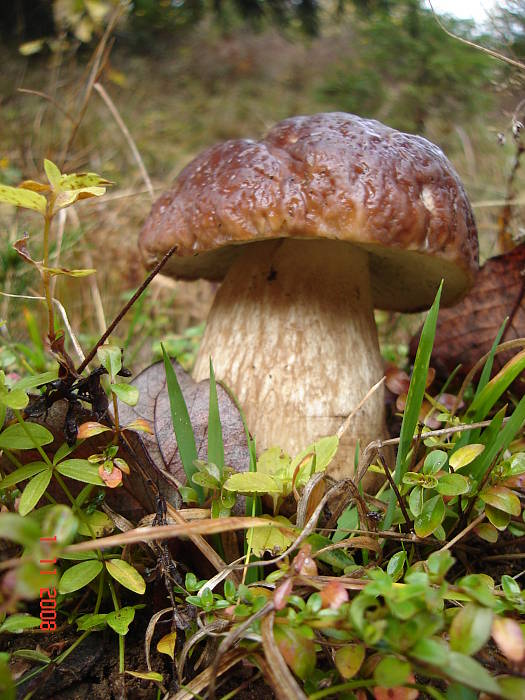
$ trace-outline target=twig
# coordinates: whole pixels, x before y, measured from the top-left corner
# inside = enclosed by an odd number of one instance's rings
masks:
[[[460,540],[480,523],[484,520],[486,516],[484,510],[480,515],[476,517],[473,521],[460,532],[451,540],[439,550],[440,552],[445,551],[451,548]]]
[[[108,94],[102,85],[98,82],[94,84],[94,88],[99,94],[105,103],[111,113],[124,136],[132,152],[134,158],[138,166],[152,202],[154,199],[154,194],[153,187],[142,158],[128,129],[121,117],[116,107]]]
[[[120,311],[94,346],[90,351],[82,363],[76,371],[80,375],[96,355],[98,349],[106,340],[111,334],[115,328],[154,278],[161,270],[178,247],[177,244],[170,248],[164,256],[157,264],[143,282],[133,295]]]
[[[54,98],[46,93],[39,91],[30,89],[22,88],[17,88],[17,91],[21,93],[38,96],[48,101],[61,113],[72,123],[74,123],[73,117],[64,109],[61,106]]]
[[[384,384],[386,378],[384,375],[377,383],[372,386],[363,398],[358,404],[350,413],[338,429],[336,434],[339,440],[340,440],[348,428],[351,422],[354,417],[373,394]]]
[[[408,513],[403,499],[392,477],[391,473],[381,452],[378,452],[378,458],[379,460],[391,487],[394,492],[400,507],[406,524],[409,525],[411,521]]]
[[[461,42],[469,46],[485,53],[496,59],[503,61],[522,70],[525,70],[525,64],[510,58],[494,50],[481,46],[476,43],[455,34],[447,29],[440,20],[433,7],[431,0],[427,0],[430,6],[436,22],[440,27],[448,36]]]

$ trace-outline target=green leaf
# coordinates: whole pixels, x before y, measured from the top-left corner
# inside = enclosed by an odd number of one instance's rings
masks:
[[[391,577],[393,581],[398,581],[402,576],[405,564],[407,558],[405,550],[402,550],[391,557],[387,565],[387,574]]]
[[[460,474],[452,473],[447,473],[440,477],[437,486],[437,491],[441,494],[447,496],[455,496],[469,492],[470,486],[469,479]]]
[[[101,511],[96,510],[85,517],[84,520],[80,522],[78,532],[82,535],[89,537],[93,536],[98,537],[104,536],[110,533],[114,530],[114,524],[107,514]]]
[[[426,501],[420,514],[414,522],[414,529],[418,537],[426,537],[432,534],[441,524],[445,515],[445,506],[441,495],[438,495]]]
[[[234,474],[228,478],[224,485],[224,489],[238,493],[274,493],[278,494],[282,492],[282,486],[271,476],[267,474],[256,472],[245,472]]]
[[[487,442],[485,451],[482,454],[471,466],[468,471],[469,475],[476,479],[481,479],[496,457],[500,452],[508,448],[515,436],[522,426],[525,420],[525,396],[523,396],[514,411],[505,425],[501,427],[503,419],[503,409],[495,416],[487,431],[492,428],[492,423],[496,423],[498,427],[497,431],[494,431],[493,439],[489,443]]]
[[[11,654],[15,657],[22,658],[33,662],[42,663],[48,665],[52,660],[45,654],[35,649],[19,649],[15,651]]]
[[[380,687],[393,688],[404,685],[409,679],[411,671],[411,664],[393,656],[384,656],[375,668],[373,675],[374,679]]]
[[[424,500],[425,494],[424,489],[420,486],[415,486],[411,491],[409,495],[408,502],[409,507],[414,517],[418,517],[422,512],[425,501]]]
[[[489,521],[497,530],[502,531],[506,530],[510,522],[511,518],[510,514],[486,504],[485,507],[485,513]]]
[[[137,387],[133,385],[124,383],[116,383],[111,385],[111,390],[116,394],[118,398],[126,404],[130,406],[134,406],[137,404],[139,397],[139,391]]]
[[[359,517],[357,509],[355,506],[349,506],[342,513],[337,522],[337,529],[332,537],[332,542],[336,543],[348,537],[350,533],[347,531],[358,529],[359,521]]]
[[[512,600],[520,596],[521,594],[521,590],[519,585],[515,579],[508,575],[503,575],[501,578],[501,583],[502,589],[504,594],[507,599]]]
[[[316,656],[314,640],[302,634],[299,629],[286,625],[276,624],[273,629],[275,641],[281,654],[287,664],[298,678],[303,679],[307,678],[315,668],[316,662]]]
[[[113,184],[112,182],[95,173],[81,173],[77,174],[61,175],[60,188],[65,191],[70,190],[74,191],[77,190],[88,189],[100,187],[104,188]]]
[[[19,410],[23,409],[28,405],[29,401],[27,394],[23,390],[19,389],[13,389],[5,394],[0,395],[0,401],[6,406],[14,410]]]
[[[224,448],[222,430],[220,419],[216,382],[211,357],[210,359],[210,373],[209,396],[208,438],[208,461],[216,465],[219,469],[221,481],[224,465]]]
[[[1,202],[28,209],[33,210],[45,216],[47,201],[44,196],[29,190],[4,185],[0,185],[0,202]]]
[[[97,270],[92,268],[78,269],[72,269],[61,267],[58,268],[54,267],[44,267],[43,265],[42,270],[48,273],[52,276],[65,276],[73,278],[82,278],[94,274]]]
[[[448,457],[447,453],[441,450],[435,449],[428,453],[424,461],[423,468],[423,473],[428,474],[434,474],[443,469],[447,463]]]
[[[1,481],[0,482],[0,489],[4,489],[15,485],[21,481],[28,479],[47,469],[48,465],[42,461],[36,461],[27,464],[15,470]]]
[[[409,651],[410,656],[423,663],[438,667],[445,667],[448,661],[449,653],[449,649],[446,643],[442,639],[428,638],[423,638],[418,640],[414,646]]]
[[[292,475],[295,470],[308,455],[312,453],[312,457],[306,461],[297,477],[297,484],[302,486],[307,482],[310,477],[315,455],[315,473],[324,471],[333,459],[337,451],[339,443],[339,438],[335,435],[324,437],[313,443],[302,450],[299,454],[295,456],[291,463],[290,470]]]
[[[59,190],[60,186],[60,180],[62,175],[58,167],[51,161],[47,159],[44,159],[44,169],[47,177],[50,184],[54,190]]]
[[[159,673],[151,671],[152,672],[143,672],[127,671],[126,669],[125,673],[133,677],[145,680],[161,683],[163,682],[163,676]]]
[[[525,696],[525,679],[520,677],[510,676],[500,676],[498,679],[498,683],[500,690],[498,694],[506,700],[522,700]]]
[[[135,593],[142,594],[145,592],[146,586],[145,581],[136,569],[126,562],[120,559],[110,559],[105,562],[106,568],[110,575],[122,585]]]
[[[13,385],[13,389],[26,390],[37,387],[54,380],[57,378],[57,370],[54,370],[42,373],[25,377],[19,380]]]
[[[175,371],[167,354],[162,344],[161,346],[166,375],[167,388],[169,397],[172,422],[177,442],[179,452],[186,476],[188,481],[188,485],[192,485],[192,477],[196,470],[193,462],[198,458],[194,435],[185,400],[180,387]],[[196,485],[195,490],[199,497],[199,501],[202,505],[204,498],[204,494],[202,488]]]
[[[79,631],[83,631],[93,629],[103,629],[106,625],[106,620],[108,613],[104,614],[88,614],[80,616],[76,620],[77,628]]]
[[[16,450],[31,449],[48,444],[52,443],[54,439],[52,434],[43,426],[36,423],[24,422],[24,426],[19,423],[8,426],[0,435],[0,449]]]
[[[446,550],[434,552],[428,557],[427,562],[428,573],[430,578],[433,583],[441,583],[447,573],[452,567],[455,561],[455,560],[447,549]]]
[[[394,482],[399,486],[407,468],[407,456],[412,446],[412,440],[418,424],[419,416],[424,396],[435,333],[440,300],[443,282],[441,282],[433,304],[428,313],[422,330],[411,379],[401,428],[399,445],[397,455]],[[396,496],[392,491],[390,498],[386,515],[383,522],[383,529],[388,530],[391,526],[396,505]]]
[[[496,681],[482,665],[468,656],[457,652],[451,651],[449,655],[447,666],[441,669],[446,675],[455,680],[477,690],[496,695],[498,694],[498,685]]]
[[[464,608],[460,609],[453,619],[450,628],[450,646],[453,651],[460,652],[469,656],[478,652],[486,643],[490,637],[493,617],[493,613],[490,609],[473,604],[467,604]]]
[[[71,508],[65,505],[56,504],[46,513],[42,525],[42,535],[48,537],[55,537],[58,544],[65,545],[70,544],[73,540],[78,529],[78,520]]]
[[[482,539],[490,543],[494,543],[498,541],[499,535],[497,528],[490,523],[481,523],[474,528],[474,532]]]
[[[501,486],[491,486],[481,491],[479,495],[480,499],[485,503],[512,516],[519,516],[521,512],[521,506],[519,498],[508,488]]]
[[[360,644],[349,644],[337,649],[334,659],[337,670],[345,680],[349,680],[355,676],[359,670],[364,660],[365,654],[365,646]]]
[[[98,348],[97,352],[97,356],[102,366],[106,369],[112,380],[122,368],[122,352],[119,346],[107,344]]]
[[[289,535],[279,529],[279,528],[269,524],[268,527],[249,528],[246,533],[247,541],[251,543],[252,551],[259,557],[263,556],[264,552],[277,553],[284,551],[294,540],[293,535]],[[294,528],[288,519],[283,516],[278,516],[271,518],[268,516],[262,516],[270,522],[279,523],[290,529],[293,533]]]
[[[0,633],[4,632],[19,633],[29,629],[40,627],[41,619],[27,614],[20,613],[18,614],[13,614],[6,618],[4,622],[0,626]]]
[[[484,419],[496,402],[518,376],[525,368],[525,350],[514,356],[478,394],[473,401],[468,411],[468,415],[471,416],[473,421],[479,421]]]
[[[89,560],[75,565],[65,571],[60,580],[58,588],[60,594],[64,594],[71,593],[84,587],[99,575],[103,568],[103,563],[98,560]]]
[[[106,618],[108,624],[118,635],[126,635],[131,624],[135,616],[135,608],[129,606],[127,607],[120,608],[120,610],[109,613]]]
[[[68,459],[61,462],[55,467],[57,472],[66,477],[82,482],[100,486],[104,486],[104,482],[98,474],[98,466],[89,462],[87,459]]]
[[[21,516],[24,516],[31,512],[45,492],[52,478],[52,469],[47,469],[34,476],[28,483],[25,488],[20,499],[18,511]]]
[[[455,471],[461,469],[469,464],[485,450],[485,445],[481,444],[470,444],[456,450],[450,457],[449,460],[450,467]]]
[[[4,539],[12,541],[25,547],[30,547],[39,541],[40,534],[40,529],[38,525],[34,520],[22,517],[20,514],[12,513],[2,513],[0,519],[0,539]]]

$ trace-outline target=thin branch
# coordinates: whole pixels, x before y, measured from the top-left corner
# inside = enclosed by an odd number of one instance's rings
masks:
[[[90,351],[82,363],[77,370],[79,376],[94,358],[98,349],[108,338],[122,319],[154,278],[161,270],[179,245],[173,245],[164,256],[157,264],[143,282],[133,295],[120,311],[108,327],[105,332]]]
[[[340,440],[348,428],[351,422],[354,417],[373,394],[384,384],[386,378],[384,375],[377,383],[372,386],[363,398],[347,417],[338,429],[336,434],[339,440]]]
[[[466,45],[472,48],[479,50],[496,59],[507,63],[522,70],[525,70],[525,64],[505,56],[497,51],[482,46],[474,42],[455,34],[446,28],[435,11],[432,4],[432,0],[428,0],[428,1],[436,22],[445,33],[450,37],[457,40]]]

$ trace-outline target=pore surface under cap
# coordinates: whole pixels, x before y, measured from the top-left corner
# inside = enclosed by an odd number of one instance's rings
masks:
[[[374,306],[409,311],[430,305],[441,277],[445,279],[443,302],[452,304],[471,285],[477,266],[478,247],[476,229],[472,212],[459,178],[440,149],[423,138],[398,132],[373,120],[366,120],[342,112],[290,118],[274,126],[262,141],[238,140],[225,142],[203,152],[180,173],[172,188],[158,199],[140,235],[140,246],[147,264],[152,265],[176,242],[178,249],[164,271],[182,279],[221,279],[242,252],[243,244],[285,237],[300,239],[323,238],[354,244],[368,252]]]

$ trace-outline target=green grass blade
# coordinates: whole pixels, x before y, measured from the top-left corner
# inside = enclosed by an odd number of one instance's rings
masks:
[[[434,301],[428,313],[423,327],[415,360],[413,372],[411,379],[400,434],[400,442],[398,448],[394,478],[395,484],[400,484],[406,470],[406,462],[407,456],[412,446],[412,440],[418,424],[419,415],[425,392],[427,377],[434,340],[443,282],[441,282]],[[392,492],[384,522],[384,528],[388,529],[392,522],[396,500],[395,494]]]
[[[166,375],[167,388],[170,402],[171,414],[172,422],[177,442],[179,452],[185,473],[188,480],[188,484],[192,486],[198,495],[200,504],[204,499],[204,494],[202,488],[198,485],[193,483],[192,478],[193,474],[197,471],[194,465],[194,461],[198,458],[194,434],[185,400],[183,395],[174,369],[162,343],[161,345]]]
[[[484,420],[494,405],[512,383],[525,369],[525,350],[522,350],[509,361],[505,365],[486,385],[476,396],[467,412],[468,418],[474,421],[479,421]]]
[[[224,463],[224,449],[222,429],[220,418],[217,391],[215,377],[211,357],[210,360],[210,376],[209,399],[208,436],[208,461],[213,463],[219,468],[222,478]]]
[[[509,319],[509,317],[506,317],[503,322],[497,334],[486,361],[483,368],[477,388],[475,393],[475,397],[484,389],[490,379],[494,361],[495,352],[500,342]]]
[[[522,426],[525,421],[525,395],[520,401],[508,421],[499,432],[496,433],[496,437],[486,447],[483,453],[470,465],[469,471],[475,479],[481,479],[493,461],[499,453],[507,448]],[[493,422],[498,421],[501,423],[503,418],[503,413],[501,410],[495,417]]]
[[[483,368],[475,393],[473,401],[475,401],[479,395],[485,388],[489,381],[493,366],[495,354],[508,321],[508,316],[503,322],[497,334]],[[467,431],[457,441],[453,452],[472,442],[477,442],[482,429]],[[481,419],[475,417],[474,423]]]

